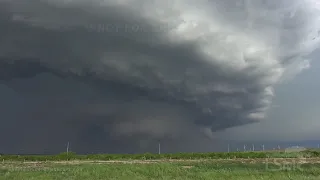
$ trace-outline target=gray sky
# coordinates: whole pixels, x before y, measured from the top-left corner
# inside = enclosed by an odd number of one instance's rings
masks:
[[[314,53],[313,58],[314,60],[311,64],[310,68],[302,72],[293,79],[277,86],[275,89],[275,94],[272,107],[269,111],[266,119],[258,123],[235,128],[228,129],[227,134],[229,134],[231,139],[250,140],[275,140],[284,141],[317,140],[320,136],[320,123],[319,119],[320,115],[320,98],[318,94],[320,90],[320,84],[317,80],[320,75],[320,63],[317,58],[319,57],[320,53]]]
[[[90,151],[94,149],[103,149],[109,152],[129,151],[133,152],[154,147],[154,143],[161,141],[166,143],[171,151],[213,148],[210,144],[218,144],[229,138],[242,140],[263,139],[279,140],[312,139],[317,136],[317,95],[319,85],[316,80],[319,66],[316,54],[311,56],[313,63],[310,68],[308,57],[319,45],[320,15],[320,6],[311,0],[232,1],[220,0],[172,0],[171,2],[154,0],[143,1],[137,0],[106,1],[102,3],[98,0],[67,1],[63,0],[30,0],[26,2],[0,0],[0,99],[1,115],[0,139],[8,152],[54,152],[61,151],[67,138],[77,150]]]

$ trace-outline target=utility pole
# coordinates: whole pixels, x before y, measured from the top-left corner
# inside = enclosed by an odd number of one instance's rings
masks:
[[[228,154],[230,151],[230,147],[228,143]]]
[[[67,156],[69,152],[69,141],[67,144]]]
[[[158,146],[158,154],[161,154],[161,145],[159,141]]]
[[[253,143],[252,146],[252,151],[255,151],[255,148]]]
[[[244,143],[244,153],[246,150],[246,145]]]
[[[263,152],[265,150],[264,145],[263,143],[262,148]]]

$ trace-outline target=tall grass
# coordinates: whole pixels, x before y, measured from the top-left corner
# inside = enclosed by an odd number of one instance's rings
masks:
[[[320,180],[320,164],[302,164],[301,169],[283,170],[279,170],[276,165],[274,170],[270,170],[266,169],[265,165],[261,163],[254,163],[256,164],[230,161],[219,162],[217,161],[198,161],[194,162],[186,161],[181,162],[169,162],[128,164],[124,163],[107,163],[103,164],[97,163],[84,163],[80,164],[74,163],[52,163],[48,162],[38,163],[28,163],[16,162],[0,163],[0,180],[18,180],[22,179],[45,180],[59,179],[78,180],[106,180],[104,179],[124,180],[195,180],[199,179],[204,180],[212,180],[214,179],[225,180],[290,180],[288,179],[301,180]]]

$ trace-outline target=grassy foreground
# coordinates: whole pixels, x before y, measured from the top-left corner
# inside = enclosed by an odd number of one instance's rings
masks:
[[[196,161],[186,160],[184,161],[161,161],[157,162],[147,161],[129,162],[131,161],[115,162],[89,162],[79,161],[57,162],[4,162],[0,163],[0,180],[23,180],[27,179],[40,180],[59,180],[63,179],[74,180],[98,180],[102,179],[123,180],[153,180],[157,179],[166,180],[231,180],[287,180],[291,179],[300,180],[320,180],[320,164],[304,164],[297,166],[291,163],[291,168],[284,169],[279,166],[285,164],[284,160],[275,165],[273,161],[267,165],[265,161],[245,160],[202,160]]]
[[[182,159],[186,160],[195,159],[233,159],[244,158],[248,159],[271,158],[292,158],[301,157],[301,156],[310,158],[320,157],[320,150],[307,150],[300,152],[292,152],[288,153],[283,151],[276,151],[264,152],[260,151],[248,152],[233,152],[227,153],[223,152],[201,153],[184,153],[162,154],[154,154],[150,153],[140,154],[89,154],[83,155],[77,154],[73,152],[66,153],[66,152],[56,155],[0,155],[0,161],[55,161],[78,160],[144,160],[167,159]]]
[[[55,155],[0,155],[0,180],[26,180],[30,179],[37,180],[59,180],[63,179],[72,180],[98,180],[102,179],[113,180],[153,180],[157,179],[164,180],[230,180],[302,180],[306,179],[311,180],[320,180],[320,158],[318,150],[308,150],[301,152],[249,152],[215,153],[188,153],[166,154],[152,154],[148,153],[144,154],[100,154],[78,155],[72,152]]]

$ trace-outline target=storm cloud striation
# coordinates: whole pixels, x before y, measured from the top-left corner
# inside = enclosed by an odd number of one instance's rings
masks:
[[[320,27],[320,5],[311,0],[274,0],[268,1],[254,0],[173,0],[169,1],[141,0],[81,0],[77,1],[67,0],[0,0],[0,77],[2,96],[10,96],[1,103],[3,110],[10,109],[12,113],[3,113],[1,133],[9,135],[20,145],[7,145],[16,151],[38,152],[45,147],[51,151],[60,151],[56,148],[67,137],[77,144],[79,149],[89,151],[104,144],[108,146],[107,151],[141,149],[141,141],[159,140],[171,143],[172,149],[177,149],[183,141],[191,147],[197,142],[206,141],[205,137],[214,137],[214,132],[263,120],[274,96],[273,86],[309,66],[308,55],[318,47]],[[22,105],[18,106],[8,105],[14,101]]]

